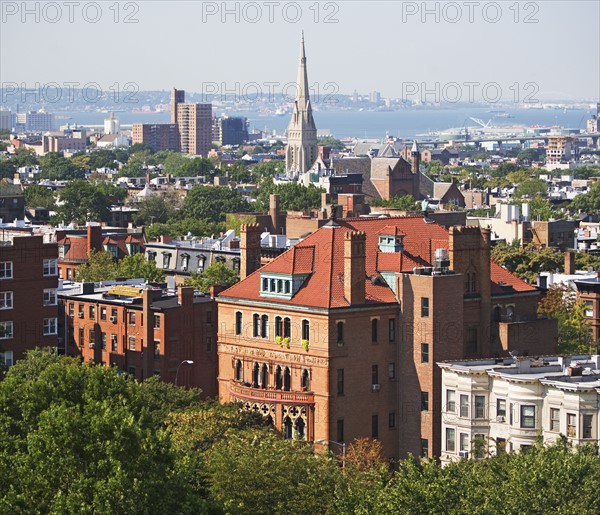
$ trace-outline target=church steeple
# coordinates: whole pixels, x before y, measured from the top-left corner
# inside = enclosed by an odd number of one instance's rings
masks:
[[[288,176],[293,177],[310,169],[317,158],[317,143],[316,128],[312,114],[312,109],[310,101],[304,37],[302,32],[300,48],[299,64],[297,78],[297,95],[295,100],[290,123],[288,127],[288,145],[286,151],[286,172]]]

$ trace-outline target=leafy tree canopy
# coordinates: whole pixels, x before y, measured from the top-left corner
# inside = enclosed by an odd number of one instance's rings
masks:
[[[564,268],[564,259],[563,254],[559,251],[551,248],[537,249],[530,245],[522,247],[518,240],[510,244],[499,242],[492,250],[492,258],[499,264],[503,266],[519,277],[531,283],[535,283],[538,274],[543,271],[552,271]]]
[[[25,204],[27,208],[35,208],[40,207],[48,209],[54,209],[56,202],[54,192],[50,189],[43,186],[35,185],[31,185],[24,189]]]
[[[218,222],[224,221],[227,213],[246,212],[250,210],[250,206],[238,191],[223,187],[196,185],[190,190],[183,203],[183,213],[185,217],[209,220],[209,221]]]
[[[39,162],[41,170],[39,175],[40,179],[61,180],[68,180],[83,179],[85,176],[85,168],[81,167],[77,160],[68,159],[57,153],[51,152],[39,157]]]
[[[265,211],[269,209],[269,198],[271,194],[278,194],[280,197],[280,209],[290,211],[305,211],[313,209],[317,209],[321,207],[321,195],[325,190],[311,185],[307,187],[295,182],[291,182],[282,184],[274,184],[271,178],[265,178],[260,184],[258,191],[256,206],[256,210],[260,210]]]
[[[164,279],[164,275],[161,270],[156,268],[155,262],[146,260],[143,254],[140,253],[124,257],[118,264],[114,261],[111,254],[107,252],[95,252],[93,251],[87,263],[80,265],[76,268],[76,280],[84,282],[99,282],[113,280],[118,277],[127,279],[142,278],[148,281],[156,282],[160,282]]]
[[[193,274],[185,280],[185,286],[191,286],[200,291],[208,293],[212,286],[220,286],[224,288],[230,287],[239,281],[239,274],[230,268],[223,262],[216,262],[208,267],[200,274]]]
[[[61,202],[56,211],[55,222],[59,222],[63,221],[67,223],[74,222],[80,224],[91,221],[102,222],[108,222],[110,219],[110,208],[112,204],[111,199],[108,195],[123,196],[127,191],[110,184],[103,184],[97,185],[91,182],[84,180],[75,180],[67,183],[63,190],[60,191],[58,196]]]
[[[395,209],[410,210],[420,209],[420,203],[417,202],[412,195],[408,194],[400,197],[393,197],[387,200],[381,199],[375,200],[370,203],[374,206],[394,208]]]

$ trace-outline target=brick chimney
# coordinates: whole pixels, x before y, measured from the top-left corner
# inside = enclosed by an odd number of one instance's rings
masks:
[[[344,294],[350,305],[365,304],[366,259],[366,233],[357,231],[347,231],[344,236]]]
[[[87,252],[88,258],[91,254],[92,250],[99,252],[103,250],[102,243],[102,225],[87,225]]]
[[[254,223],[255,224],[242,224],[240,232],[240,280],[244,279],[249,275],[260,268],[261,266],[260,260],[261,248],[260,240],[261,230],[259,225]]]
[[[279,221],[280,207],[280,196],[277,194],[270,194],[270,205],[269,212],[274,235],[280,233]]]
[[[193,303],[194,291],[194,287],[188,287],[182,286],[177,289],[178,304],[182,306],[191,306]]]
[[[567,249],[564,254],[564,273],[570,275],[575,275],[575,251],[571,249]]]

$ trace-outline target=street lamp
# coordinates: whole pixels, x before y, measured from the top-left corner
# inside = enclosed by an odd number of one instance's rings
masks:
[[[176,371],[175,382],[175,386],[177,386],[178,376],[179,370],[181,366],[181,365],[186,364],[190,365],[194,364],[194,361],[190,360],[183,360],[178,366]]]
[[[342,442],[338,442],[330,440],[325,439],[322,439],[315,441],[315,443],[326,444],[334,444],[340,446],[342,450],[342,466],[343,470],[345,468],[346,454],[346,443]]]

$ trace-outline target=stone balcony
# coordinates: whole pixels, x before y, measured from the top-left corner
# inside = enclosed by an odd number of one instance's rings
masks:
[[[231,395],[239,399],[243,399],[252,401],[274,403],[305,404],[314,404],[314,393],[310,392],[299,392],[279,390],[270,388],[265,389],[261,388],[256,388],[244,385],[238,381],[231,381],[229,387]]]

